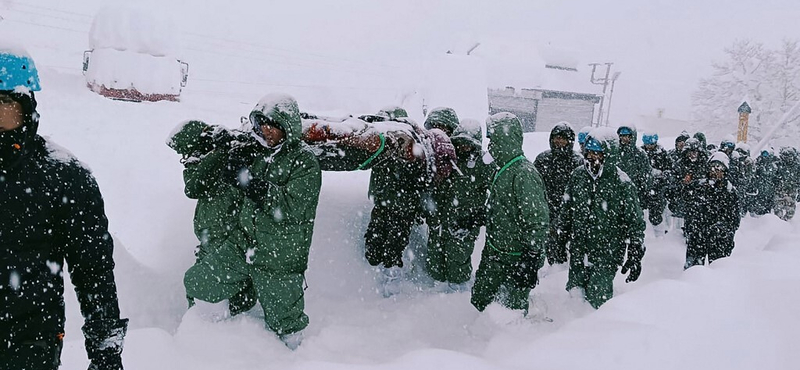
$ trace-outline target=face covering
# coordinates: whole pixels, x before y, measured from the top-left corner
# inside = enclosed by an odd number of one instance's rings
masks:
[[[0,169],[9,169],[22,157],[27,131],[27,127],[23,127],[13,130],[0,132]]]

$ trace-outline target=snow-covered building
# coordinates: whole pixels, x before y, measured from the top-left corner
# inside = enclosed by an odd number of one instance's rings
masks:
[[[576,128],[591,125],[595,120],[601,99],[600,87],[591,83],[591,70],[588,66],[580,65],[575,52],[548,47],[532,48],[523,48],[500,41],[483,44],[470,53],[485,59],[489,84],[488,98],[490,114],[501,112],[511,112],[519,117],[526,132],[535,131],[550,131],[560,120],[569,122]]]
[[[146,9],[127,7],[110,7],[100,11],[95,17],[90,33],[89,41],[91,49],[84,54],[84,63],[83,67],[88,87],[96,93],[114,99],[136,101],[157,101],[162,100],[177,101],[188,76],[188,65],[175,57],[176,43],[176,35],[169,20]]]

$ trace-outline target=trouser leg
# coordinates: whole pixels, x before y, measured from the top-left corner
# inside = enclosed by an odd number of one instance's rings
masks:
[[[489,304],[493,302],[503,282],[503,278],[502,267],[497,260],[490,257],[489,258],[485,252],[482,256],[476,275],[475,283],[472,290],[471,302],[476,309],[482,312]]]
[[[425,267],[427,274],[434,280],[442,282],[447,281],[447,263],[445,255],[445,245],[447,242],[446,230],[441,223],[433,223],[429,225],[429,236]]]
[[[585,298],[594,308],[598,308],[607,301],[613,297],[613,280],[616,273],[616,266],[612,267],[608,267],[595,265],[593,266],[587,267],[588,273],[588,278],[587,285],[585,289]]]
[[[239,251],[235,246],[227,245],[211,253],[186,271],[184,278],[184,284],[187,296],[209,302],[216,303],[231,297],[245,289],[249,281],[250,266],[246,263],[244,254]]]
[[[60,336],[54,333],[46,339],[30,340],[22,340],[17,343],[8,342],[4,340],[0,342],[2,346],[2,350],[0,350],[0,368],[4,369],[27,370],[54,370],[59,368],[60,364],[60,358],[63,347],[63,342]]]
[[[698,231],[693,231],[687,234],[687,242],[686,257],[684,269],[687,269],[693,266],[704,264],[707,252],[706,247],[706,238]]]
[[[396,209],[376,204],[372,211],[371,218],[365,237],[365,256],[370,265],[376,266],[382,264],[386,268],[396,266],[403,267],[402,256],[403,252],[408,244],[412,226],[414,221],[414,213],[407,210],[400,209]]]
[[[267,327],[279,335],[284,335],[294,333],[304,329],[309,324],[309,318],[304,312],[304,277],[303,273],[280,272],[270,271],[260,267],[254,267],[253,279],[255,290],[264,312]]]

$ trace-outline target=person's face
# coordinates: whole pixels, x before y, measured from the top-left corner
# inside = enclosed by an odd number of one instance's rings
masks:
[[[620,143],[622,145],[627,145],[631,144],[632,140],[632,135],[626,134],[622,134],[624,135],[619,135]]]
[[[695,150],[692,150],[687,154],[688,158],[691,162],[696,162],[699,157],[699,152]]]
[[[657,144],[648,144],[644,146],[645,150],[649,151],[650,152],[655,151],[657,147]]]
[[[552,140],[552,142],[554,149],[560,149],[558,150],[564,149],[568,146],[569,142],[567,139],[561,136],[555,136]]]
[[[595,175],[599,174],[600,171],[604,162],[604,153],[596,151],[586,151],[585,158],[588,163],[590,171]]]
[[[723,179],[724,175],[724,166],[721,164],[717,163],[713,163],[709,168],[709,179],[711,180],[718,181]]]
[[[4,97],[0,97],[0,132],[15,130],[23,125],[23,114],[21,105],[17,102]]]
[[[283,130],[274,126],[267,124],[260,126],[261,130],[261,134],[264,139],[270,147],[274,147],[280,144],[285,138],[285,134]]]
[[[685,141],[678,141],[677,143],[676,141],[675,147],[678,152],[682,151],[685,145]]]

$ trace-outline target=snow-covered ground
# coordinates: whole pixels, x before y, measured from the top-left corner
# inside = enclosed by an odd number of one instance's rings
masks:
[[[179,158],[163,143],[173,126],[190,117],[235,128],[262,94],[284,91],[297,95],[302,109],[370,112],[382,106],[413,100],[404,94],[404,71],[384,61],[343,68],[345,57],[321,59],[311,54],[284,54],[294,65],[273,64],[265,53],[280,54],[281,39],[272,40],[277,48],[265,51],[248,38],[236,38],[252,30],[249,17],[228,37],[221,23],[195,21],[209,29],[186,45],[180,55],[192,64],[190,79],[179,103],[131,103],[108,100],[87,90],[79,65],[91,19],[81,16],[96,10],[101,1],[84,0],[65,13],[54,12],[57,1],[18,11],[49,12],[50,18],[22,18],[13,12],[0,25],[0,36],[10,36],[27,45],[41,69],[43,91],[38,96],[42,120],[40,132],[71,151],[94,171],[106,201],[106,208],[116,245],[117,277],[122,314],[131,319],[123,358],[127,369],[338,369],[342,368],[379,369],[795,369],[800,367],[800,317],[796,311],[800,304],[800,218],[787,223],[772,216],[744,219],[732,258],[683,271],[683,241],[675,231],[657,240],[648,229],[643,272],[638,282],[625,285],[623,277],[615,280],[615,297],[597,311],[564,290],[567,274],[564,266],[545,267],[540,271],[541,283],[532,293],[534,317],[525,319],[494,305],[480,314],[469,304],[469,292],[444,294],[419,272],[425,228],[416,229],[409,254],[412,278],[402,294],[385,300],[377,291],[376,271],[363,260],[363,237],[371,205],[366,195],[369,173],[325,173],[307,276],[306,307],[311,320],[303,345],[293,353],[264,328],[259,308],[237,318],[226,318],[224,305],[200,304],[187,312],[182,283],[183,272],[193,263],[192,202],[184,197]],[[73,293],[69,292],[67,304],[67,332],[62,369],[85,369],[87,362],[80,330],[82,322]],[[546,134],[527,134],[524,151],[531,160],[548,145]],[[188,15],[228,11],[220,2],[213,2],[203,11],[186,2]],[[451,105],[469,103],[473,97],[453,92]],[[292,22],[272,17],[276,31]],[[483,235],[476,246],[473,263],[477,266]],[[394,87],[385,91],[377,85],[385,82]]]

